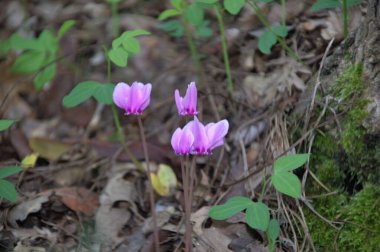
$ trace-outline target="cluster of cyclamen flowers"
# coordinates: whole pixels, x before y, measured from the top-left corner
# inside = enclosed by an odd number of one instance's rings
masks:
[[[175,91],[175,100],[179,115],[184,116],[194,116],[194,120],[186,124],[182,129],[178,127],[172,136],[171,144],[176,154],[181,155],[211,155],[213,149],[224,144],[224,138],[228,131],[229,125],[227,120],[223,120],[216,123],[210,123],[205,125],[200,122],[196,116],[198,114],[197,107],[197,89],[195,83],[191,82],[188,86],[185,96],[181,97],[178,90]],[[150,102],[150,96],[152,85],[135,82],[130,86],[125,83],[118,83],[115,88],[113,94],[113,99],[116,105],[124,110],[127,115],[140,115],[146,109]]]
[[[175,92],[175,99],[179,115],[184,116],[188,115],[190,116],[194,116],[194,120],[186,124],[183,129],[177,128],[173,135],[172,134],[171,144],[176,154],[181,155],[211,155],[213,149],[224,144],[224,138],[228,131],[229,125],[227,120],[223,120],[216,123],[208,123],[206,126],[200,122],[196,116],[197,114],[197,91],[195,83],[193,82],[189,84],[189,85],[184,98],[180,97],[178,89]]]

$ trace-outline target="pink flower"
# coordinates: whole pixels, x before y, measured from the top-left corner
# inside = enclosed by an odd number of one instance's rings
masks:
[[[228,131],[229,125],[228,120],[223,120],[216,123],[210,123],[205,126],[200,122],[195,115],[194,121],[190,121],[184,128],[184,130],[190,130],[194,137],[194,142],[192,148],[191,153],[195,155],[211,155],[213,149],[224,144],[224,138]]]
[[[171,144],[176,154],[181,155],[187,155],[191,153],[192,146],[194,141],[194,137],[192,131],[191,133],[190,129],[185,129],[177,128],[177,129],[173,134],[171,140]]]
[[[197,89],[195,83],[196,82],[191,82],[188,86],[185,96],[182,98],[179,93],[178,88],[175,92],[175,100],[179,115],[186,116],[184,115],[189,115],[193,116],[198,114],[197,109]]]
[[[125,83],[121,82],[116,85],[113,94],[113,100],[116,105],[121,108],[125,110],[126,115],[138,115],[142,114],[143,110],[149,105],[150,101],[150,96],[152,85],[150,84],[144,84],[139,82],[135,82],[130,86]]]

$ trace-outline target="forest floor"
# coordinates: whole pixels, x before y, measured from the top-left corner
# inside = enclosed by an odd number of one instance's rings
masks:
[[[153,237],[146,174],[137,168],[118,140],[111,107],[100,105],[92,98],[73,108],[65,108],[61,101],[78,83],[89,80],[107,83],[107,61],[104,55],[104,46],[109,48],[115,36],[110,4],[105,1],[2,1],[0,12],[0,39],[5,40],[15,33],[28,37],[35,37],[44,30],[56,31],[65,20],[75,20],[75,25],[61,38],[56,78],[38,92],[33,84],[33,75],[14,74],[11,67],[18,55],[14,50],[0,56],[0,118],[17,119],[15,125],[0,135],[0,167],[18,164],[28,155],[38,154],[36,163],[7,179],[16,185],[18,197],[16,202],[0,200],[0,251],[153,251]],[[184,37],[173,37],[162,29],[162,22],[157,19],[160,13],[171,5],[168,1],[131,1],[120,1],[118,7],[120,32],[142,28],[152,34],[139,38],[141,53],[129,58],[127,67],[112,66],[110,83],[141,81],[153,85],[150,105],[143,115],[151,166],[155,170],[162,164],[169,165],[181,182],[181,169],[178,157],[173,152],[170,143],[172,133],[182,123],[175,108],[174,90],[179,89],[182,95],[190,81],[197,82],[200,117],[206,122],[228,119],[230,127],[224,147],[216,150],[212,156],[197,159],[196,182],[192,214],[194,251],[268,251],[265,234],[246,227],[243,216],[238,215],[227,221],[213,221],[208,216],[209,207],[240,194],[255,199],[261,194],[262,178],[277,157],[286,153],[305,152],[303,135],[295,134],[299,125],[288,125],[288,118],[306,87],[313,84],[324,54],[331,54],[344,38],[341,14],[339,10],[310,11],[313,1],[286,0],[286,23],[289,33],[285,41],[299,59],[289,56],[279,43],[273,46],[270,54],[262,54],[258,48],[258,37],[267,30],[247,4],[237,16],[224,13],[229,56],[234,87],[232,93],[228,92],[218,25],[213,11],[206,12],[206,17],[211,21],[212,37],[196,39],[196,48],[201,56],[201,75],[197,70]],[[308,232],[299,202],[284,197],[280,202],[274,190],[269,189],[264,196],[273,213],[278,216],[281,224],[280,244],[276,251],[292,251],[313,246],[310,239],[303,240],[303,234]],[[179,185],[163,195],[156,194],[156,210],[158,214],[162,251],[180,251],[183,246],[183,195]],[[145,162],[136,117],[126,116],[118,110],[129,149],[137,160]],[[262,4],[260,6],[270,25],[281,23],[281,4]],[[361,10],[355,7],[350,10],[349,30],[353,31],[360,24]],[[292,219],[297,223],[295,232],[289,223]],[[291,216],[284,217],[282,209],[288,209]],[[293,219],[301,216],[303,221]]]

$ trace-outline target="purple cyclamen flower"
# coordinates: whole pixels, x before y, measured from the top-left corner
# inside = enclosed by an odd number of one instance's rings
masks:
[[[198,114],[197,109],[197,89],[195,83],[196,82],[191,82],[188,86],[186,93],[184,97],[181,97],[179,92],[177,88],[177,90],[175,90],[175,100],[179,115],[186,116],[184,115],[189,115],[193,116]]]
[[[116,105],[121,108],[125,110],[126,115],[140,115],[149,104],[150,102],[150,96],[152,85],[150,84],[144,84],[139,82],[135,82],[130,86],[125,83],[121,82],[116,85],[113,94],[113,100]]]
[[[229,125],[228,121],[225,119],[216,123],[210,123],[205,126],[200,122],[195,115],[194,120],[190,122],[184,127],[184,131],[189,129],[192,133],[194,137],[194,141],[191,153],[195,155],[211,155],[213,149],[224,144],[224,138],[228,131]]]
[[[185,129],[177,128],[177,129],[173,134],[171,140],[171,144],[174,150],[177,155],[187,155],[191,153],[192,147],[194,141],[194,137],[192,131],[191,133],[190,129]]]

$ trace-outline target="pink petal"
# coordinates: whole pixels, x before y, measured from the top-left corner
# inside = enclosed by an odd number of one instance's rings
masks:
[[[196,82],[191,82],[188,89],[190,90],[189,101],[189,107],[188,105],[191,114],[197,114],[197,89],[195,83]]]
[[[192,133],[192,132],[188,129],[182,131],[182,135],[179,143],[179,147],[181,150],[181,154],[189,154],[191,150],[194,141],[194,137]]]
[[[152,87],[153,86],[149,83],[145,85],[144,96],[144,100],[140,106],[140,109],[141,111],[145,110],[148,105],[149,105],[150,101],[150,96]]]
[[[114,102],[117,106],[126,110],[130,99],[130,86],[125,83],[121,82],[116,85],[116,86],[113,93],[113,100]]]
[[[181,97],[178,89],[176,90],[175,91],[175,100],[179,116],[180,115],[182,115],[183,111],[183,101],[182,97]]]
[[[177,128],[173,134],[171,139],[171,143],[173,150],[174,148],[175,153],[179,153],[180,151],[179,144],[181,139],[182,131],[180,128]]]
[[[213,124],[209,124],[206,126],[207,130],[207,134],[209,141],[209,149],[211,150],[214,148],[223,144],[223,139],[227,133],[228,132],[229,124],[227,120],[222,120],[217,123]]]
[[[198,118],[195,115],[194,119],[193,128],[192,130],[194,137],[195,140],[193,146],[196,152],[198,152],[198,154],[204,154],[207,152],[209,144],[208,136],[206,135],[206,131],[204,126],[203,124],[199,122]]]

